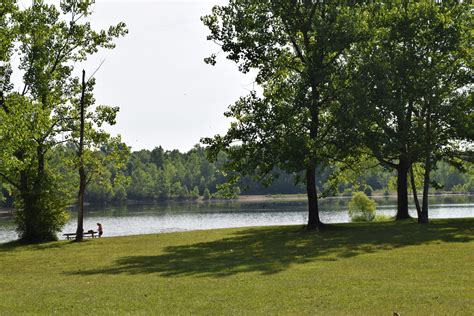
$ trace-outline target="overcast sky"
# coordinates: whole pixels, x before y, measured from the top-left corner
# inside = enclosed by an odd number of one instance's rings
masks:
[[[117,47],[111,51],[104,51],[91,58],[86,66],[86,70],[90,75],[104,58],[105,62],[96,75],[97,83],[95,92],[98,104],[120,106],[120,111],[116,126],[110,128],[111,132],[121,134],[125,142],[135,150],[145,148],[150,149],[160,145],[167,149],[188,150],[198,143],[200,138],[226,132],[230,122],[223,115],[229,105],[253,88],[253,78],[239,73],[235,64],[220,56],[217,65],[213,67],[204,63],[202,59],[213,53],[219,52],[219,46],[206,40],[208,32],[200,20],[200,16],[209,13],[213,5],[226,2],[222,0],[172,0],[168,1],[158,0],[137,1],[133,0],[97,0],[95,6],[95,11],[90,20],[97,27],[104,27],[122,21],[128,25],[129,33],[126,37],[117,41]]]

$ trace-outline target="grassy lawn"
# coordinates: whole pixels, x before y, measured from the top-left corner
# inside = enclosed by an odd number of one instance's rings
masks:
[[[474,219],[459,220],[440,220],[424,226],[411,222],[336,225],[322,232],[307,232],[298,226],[254,228],[244,228],[96,239],[77,244],[65,241],[39,245],[23,246],[13,243],[0,245],[0,314],[29,313],[51,314],[128,313],[151,314],[307,314],[393,315],[393,311],[405,315],[474,315]]]

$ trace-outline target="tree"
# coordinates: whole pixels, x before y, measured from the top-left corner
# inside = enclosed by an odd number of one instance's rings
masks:
[[[419,42],[424,51],[419,61],[420,69],[418,79],[420,92],[424,95],[419,100],[418,110],[415,114],[416,125],[420,135],[419,140],[421,144],[421,160],[424,171],[422,208],[417,205],[418,219],[419,223],[428,223],[429,218],[428,209],[428,193],[431,182],[430,174],[440,160],[445,160],[461,168],[463,167],[462,160],[468,160],[473,161],[474,153],[473,143],[474,139],[473,100],[474,84],[473,59],[474,51],[471,44],[474,40],[471,30],[473,26],[472,19],[472,5],[464,2],[454,2],[444,1],[434,6],[427,6],[425,15],[430,27],[420,31],[423,35]],[[415,192],[415,199],[418,199]]]
[[[355,70],[348,81],[353,89],[350,97],[351,111],[347,124],[356,126],[355,132],[347,135],[353,139],[358,139],[383,165],[397,170],[397,219],[405,219],[410,217],[408,211],[408,175],[413,163],[426,156],[426,149],[443,148],[448,144],[440,138],[435,143],[432,139],[436,123],[440,123],[440,131],[445,125],[441,121],[433,122],[433,113],[430,108],[435,96],[445,100],[438,103],[442,104],[459,88],[466,84],[465,64],[459,62],[458,58],[460,54],[465,55],[465,48],[459,48],[460,32],[469,33],[465,27],[459,27],[461,23],[465,23],[469,15],[459,13],[468,10],[468,4],[455,1],[434,2],[429,0],[413,2],[402,0],[386,1],[378,7],[371,20],[371,27],[374,31],[371,42],[367,45],[356,45],[352,51],[351,68]],[[453,20],[461,18],[458,25],[454,25]],[[445,140],[449,142],[454,139],[449,135]],[[451,82],[448,78],[452,75],[456,76]],[[457,112],[454,107],[447,111]]]
[[[215,160],[219,151],[225,151],[229,156],[228,171],[240,174],[256,174],[260,181],[267,183],[272,181],[272,170],[276,167],[289,172],[305,171],[306,188],[308,199],[308,229],[317,229],[323,226],[319,217],[318,196],[316,185],[316,170],[327,164],[336,141],[334,130],[337,125],[333,122],[332,108],[337,106],[338,74],[345,65],[344,56],[346,50],[354,43],[362,39],[366,30],[363,20],[365,16],[364,8],[355,1],[324,2],[320,1],[239,1],[233,0],[226,6],[214,6],[212,14],[201,18],[212,34],[207,38],[218,42],[229,59],[239,64],[239,69],[245,73],[253,69],[258,71],[256,81],[263,89],[262,97],[254,92],[236,102],[225,115],[236,119],[226,135],[201,140],[209,146],[210,157]],[[205,61],[214,65],[217,56],[213,55]]]
[[[20,236],[27,241],[42,241],[56,238],[55,232],[61,228],[60,221],[53,225],[49,219],[62,216],[69,201],[60,188],[61,176],[48,167],[48,160],[51,150],[66,140],[64,133],[70,132],[67,128],[71,106],[70,100],[74,97],[74,87],[77,83],[72,76],[74,62],[81,62],[100,48],[114,48],[112,40],[127,33],[123,22],[106,30],[94,31],[89,22],[80,22],[92,13],[92,1],[66,0],[61,2],[59,10],[55,5],[47,5],[43,1],[37,0],[31,6],[16,12],[13,17],[17,31],[15,41],[19,44],[18,53],[20,57],[19,70],[24,72],[23,79],[23,86],[20,93],[8,91],[2,98],[2,108],[4,119],[9,124],[2,124],[2,149],[3,157],[0,167],[0,175],[9,182],[14,189],[19,209],[18,216]],[[19,127],[10,140],[5,139],[9,129]],[[7,78],[6,85],[11,85]]]
[[[9,111],[0,111],[0,146],[1,176],[7,182],[9,189],[15,195],[15,206],[19,209],[16,213],[17,230],[21,239],[29,242],[55,239],[57,233],[67,221],[66,207],[69,203],[69,192],[65,191],[64,178],[60,174],[52,172],[52,168],[45,166],[37,165],[36,138],[50,123],[49,111],[43,111],[39,105],[32,102],[29,98],[16,94],[10,94],[5,99],[4,107]],[[44,168],[41,173],[37,173],[40,167]]]
[[[199,188],[196,186],[195,185],[193,189],[190,193],[190,197],[193,199],[198,199],[199,197]]]
[[[208,188],[205,188],[203,195],[203,199],[205,200],[209,200],[211,197],[211,196],[210,192]]]
[[[17,29],[13,17],[16,12],[17,12],[18,8],[15,0],[4,0],[0,5],[0,105],[5,111],[5,93],[11,89],[8,84],[11,71],[10,66],[8,62],[10,59],[13,51],[14,41],[17,35]]]
[[[116,171],[125,167],[129,152],[128,147],[120,141],[120,137],[115,138],[111,138],[109,134],[100,128],[105,124],[114,125],[118,108],[105,106],[98,106],[91,112],[90,107],[94,105],[94,99],[92,93],[95,81],[92,77],[86,81],[85,76],[85,72],[83,69],[80,87],[80,98],[73,103],[74,108],[71,112],[71,124],[70,128],[72,132],[69,138],[77,147],[77,159],[76,163],[79,175],[78,206],[78,219],[75,241],[82,241],[83,237],[84,199],[87,185],[92,181],[96,182],[105,183],[110,182],[110,176],[108,172],[108,168],[110,164],[114,164]]]
[[[160,146],[158,147],[156,147],[151,151],[150,160],[153,163],[159,168],[161,168],[163,167],[164,157],[164,151],[162,147]]]
[[[473,66],[473,52],[472,47],[473,36],[470,31],[472,27],[472,5],[462,2],[451,2],[447,1],[430,7],[425,11],[431,27],[423,32],[423,37],[420,41],[420,46],[424,45],[425,53],[420,60],[421,68],[419,75],[420,89],[424,94],[419,103],[415,118],[420,135],[421,151],[421,160],[424,171],[423,178],[423,199],[420,208],[417,195],[414,191],[419,223],[428,223],[428,192],[431,184],[430,175],[439,160],[446,160],[462,169],[463,165],[459,160],[468,160],[473,161],[473,149],[472,144],[474,139],[472,118]]]

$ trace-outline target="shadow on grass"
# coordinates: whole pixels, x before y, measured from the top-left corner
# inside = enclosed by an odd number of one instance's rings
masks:
[[[420,225],[413,222],[399,223],[384,223],[341,225],[329,226],[329,229],[319,232],[308,232],[298,227],[273,227],[246,229],[237,232],[229,237],[213,241],[166,247],[162,254],[143,256],[129,256],[120,258],[111,266],[97,269],[68,273],[75,275],[115,274],[144,274],[157,273],[166,277],[187,276],[204,276],[223,277],[248,272],[260,272],[265,275],[281,272],[293,265],[316,261],[335,261],[367,253],[386,251],[396,248],[435,242],[445,243],[449,242],[468,242],[474,240],[474,220],[441,221],[426,225]]]
[[[55,241],[43,243],[27,243],[19,240],[9,242],[0,244],[0,252],[4,252],[8,251],[24,249],[33,250],[57,249],[66,247],[75,242],[76,241]],[[82,243],[91,242],[88,240],[84,240],[80,242]]]

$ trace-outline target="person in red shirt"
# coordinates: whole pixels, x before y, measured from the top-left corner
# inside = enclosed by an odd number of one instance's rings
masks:
[[[98,236],[101,237],[103,234],[103,228],[101,223],[97,223]]]

